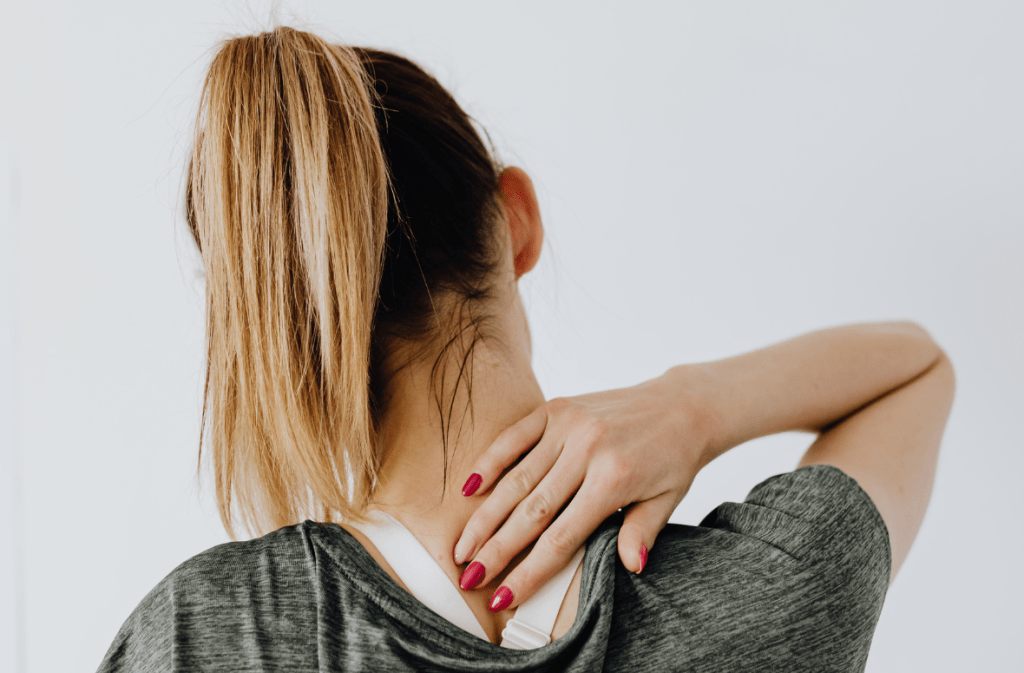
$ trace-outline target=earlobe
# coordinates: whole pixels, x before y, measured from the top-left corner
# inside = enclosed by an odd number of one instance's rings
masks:
[[[543,241],[543,228],[537,199],[530,177],[519,167],[508,167],[499,175],[499,186],[504,204],[508,223],[510,228],[515,272],[517,279],[532,269],[539,259]]]

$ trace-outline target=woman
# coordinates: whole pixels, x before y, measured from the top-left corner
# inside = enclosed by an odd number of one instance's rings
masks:
[[[435,80],[405,59],[385,52],[334,46],[311,34],[281,27],[269,33],[226,41],[215,57],[206,80],[188,177],[187,218],[206,267],[209,347],[204,425],[222,519],[230,534],[240,524],[260,538],[218,546],[183,563],[148,594],[119,632],[99,670],[695,670],[862,670],[886,590],[908,552],[925,512],[954,385],[950,361],[924,331],[909,323],[857,325],[821,331],[727,360],[678,367],[633,388],[546,402],[530,366],[530,336],[516,281],[538,261],[544,231],[531,181],[521,169],[498,167],[463,111]],[[759,483],[742,504],[724,503],[695,527],[665,524],[699,470],[720,454],[752,438],[798,428],[819,433],[797,470]],[[518,618],[542,596],[549,606],[543,629]]]

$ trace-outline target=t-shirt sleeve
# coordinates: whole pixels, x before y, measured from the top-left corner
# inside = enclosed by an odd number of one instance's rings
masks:
[[[754,640],[757,652],[747,652],[749,656],[786,653],[804,663],[798,670],[863,671],[889,584],[891,563],[888,529],[872,500],[853,478],[833,466],[813,465],[770,478],[755,486],[743,503],[724,503],[707,516],[702,524],[723,553],[726,565],[740,580],[746,602],[757,595],[763,612],[745,628],[746,638]]]
[[[838,468],[827,465],[812,465],[766,479],[752,489],[743,503],[724,503],[709,514],[700,525],[724,530],[758,540],[806,564],[854,566],[864,572],[888,578],[891,567],[891,553],[888,530],[872,500],[856,481]]]
[[[316,669],[316,611],[308,609],[316,600],[305,541],[298,526],[291,526],[255,540],[218,545],[183,562],[149,592],[120,629],[99,668],[99,673],[148,673],[180,671],[303,671]]]
[[[135,609],[119,630],[96,673],[162,673],[172,671],[173,626],[174,620],[173,593],[173,579],[168,577],[154,587]]]

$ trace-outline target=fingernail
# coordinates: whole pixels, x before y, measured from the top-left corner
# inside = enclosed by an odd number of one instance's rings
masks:
[[[489,609],[493,612],[497,612],[506,609],[512,602],[514,598],[512,591],[507,586],[500,586],[492,598]]]
[[[640,568],[637,573],[638,574],[642,572],[647,562],[648,550],[645,544],[641,544],[640,552]]]
[[[472,496],[477,490],[482,483],[482,479],[481,475],[477,473],[473,473],[468,479],[462,490],[463,495],[466,497]]]
[[[461,577],[459,582],[460,586],[463,590],[469,590],[475,587],[482,580],[486,573],[486,569],[480,562],[474,561],[464,572]]]

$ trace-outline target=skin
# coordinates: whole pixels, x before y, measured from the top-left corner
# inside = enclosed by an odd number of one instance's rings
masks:
[[[373,507],[394,515],[413,532],[457,586],[468,561],[482,562],[487,572],[479,585],[462,594],[494,644],[516,608],[561,569],[602,521],[620,508],[628,510],[618,538],[618,553],[626,569],[642,573],[642,549],[650,550],[653,563],[657,535],[687,492],[699,470],[726,451],[756,437],[797,429],[818,435],[799,464],[833,464],[858,481],[872,499],[888,527],[893,555],[892,579],[908,555],[929,501],[941,437],[953,399],[954,379],[949,359],[922,328],[906,322],[853,325],[819,331],[725,360],[672,367],[664,375],[628,388],[546,401],[531,369],[529,330],[516,281],[537,264],[544,232],[532,183],[523,171],[512,167],[501,174],[500,187],[506,215],[498,230],[503,248],[495,299],[489,307],[501,343],[482,342],[473,363],[473,412],[463,418],[465,388],[455,402],[452,428],[463,428],[454,444],[447,485],[442,474],[440,426],[430,393],[430,357],[407,369],[395,383],[395,395],[384,415],[381,437],[383,464]],[[556,621],[553,637],[563,636],[576,616],[580,578],[578,570]],[[504,611],[490,611],[493,595],[500,585],[510,588],[515,599]],[[473,472],[483,477],[479,489],[467,498],[460,488]],[[396,577],[367,539],[349,528],[385,570]]]
[[[392,395],[383,414],[379,438],[382,463],[371,509],[385,510],[404,524],[426,548],[457,587],[465,565],[454,561],[452,551],[463,529],[483,498],[465,498],[460,491],[469,469],[501,432],[546,402],[531,366],[531,342],[525,312],[516,281],[535,266],[542,246],[543,232],[536,196],[530,178],[521,169],[510,168],[501,173],[499,186],[507,215],[498,230],[502,254],[495,281],[495,299],[483,309],[495,318],[490,327],[501,339],[477,344],[472,367],[473,402],[472,417],[463,411],[466,407],[466,385],[460,386],[453,406],[448,483],[444,483],[440,421],[431,390],[430,375],[436,354],[429,353],[398,374],[392,385]],[[463,595],[493,643],[500,643],[500,633],[515,611],[490,612],[488,602],[506,574],[526,555],[522,553],[505,564],[504,572],[494,572],[475,590]],[[346,527],[390,575],[397,577],[370,542],[354,528]],[[444,377],[449,391],[457,378],[457,363],[453,362]],[[574,605],[567,620],[575,616]]]

